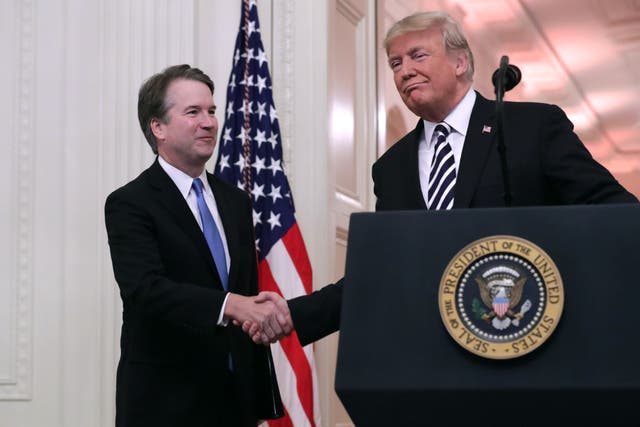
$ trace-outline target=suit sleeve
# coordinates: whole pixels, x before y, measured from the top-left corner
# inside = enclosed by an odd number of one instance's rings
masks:
[[[382,184],[382,180],[380,178],[380,170],[379,163],[377,162],[372,165],[372,178],[374,185],[374,195],[376,196],[376,200],[375,211],[384,211],[385,209],[383,193],[384,195],[384,189]]]
[[[223,292],[196,285],[187,281],[178,281],[170,277],[163,263],[158,238],[157,225],[144,204],[129,193],[117,190],[108,197],[105,206],[105,219],[115,278],[118,284],[125,309],[125,313],[151,320],[167,322],[174,325],[201,332],[213,331],[225,296]],[[167,256],[181,256],[180,249],[176,247],[175,252]]]
[[[548,190],[554,195],[554,199],[563,204],[638,203],[637,198],[620,185],[608,170],[594,159],[584,145],[573,131],[573,126],[562,110],[556,106],[550,106],[549,112],[543,125],[543,137],[542,154],[544,173]]]
[[[302,296],[289,300],[288,303],[294,325],[299,341],[303,346],[320,339],[338,330],[340,325],[340,320],[343,279],[340,279],[337,283],[328,285],[319,290],[315,291],[309,295]]]

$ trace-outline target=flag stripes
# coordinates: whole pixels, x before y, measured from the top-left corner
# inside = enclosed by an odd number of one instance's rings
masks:
[[[232,69],[227,89],[227,101],[224,113],[225,118],[220,137],[218,156],[214,173],[222,179],[246,191],[251,196],[258,261],[259,287],[261,291],[273,291],[287,299],[311,293],[312,287],[312,271],[301,233],[296,221],[292,194],[284,171],[279,123],[272,95],[272,86],[265,52],[261,39],[256,0],[243,0],[240,26],[236,40]],[[278,420],[269,421],[269,427],[320,427],[316,372],[312,345],[302,348],[295,333],[271,346],[273,358],[286,416]]]

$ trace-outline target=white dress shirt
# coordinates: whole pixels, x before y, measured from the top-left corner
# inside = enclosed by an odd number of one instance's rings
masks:
[[[202,223],[198,209],[195,191],[192,187],[194,179],[180,170],[170,164],[160,156],[157,157],[160,165],[173,181],[186,201],[201,229],[203,228]],[[203,184],[203,196],[208,207],[212,215],[221,238],[225,253],[227,272],[229,272],[230,264],[230,259],[226,236],[213,194],[206,175],[206,170],[203,171],[199,178],[200,178]],[[224,309],[227,302],[228,294],[227,294],[218,317],[218,325],[225,325],[228,323],[223,320]]]
[[[473,107],[476,99],[476,92],[470,87],[465,96],[444,120],[452,129],[446,141],[450,144],[453,153],[457,177],[458,173],[461,156]],[[423,120],[423,133],[419,144],[418,155],[418,160],[420,184],[425,204],[427,204],[427,196],[430,170],[435,146],[435,140],[433,136],[435,128],[438,123]]]

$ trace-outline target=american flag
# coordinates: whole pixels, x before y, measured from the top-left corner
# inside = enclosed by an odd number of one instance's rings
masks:
[[[283,168],[281,134],[272,95],[272,85],[265,53],[261,39],[256,0],[243,0],[241,19],[234,52],[233,65],[228,85],[224,124],[221,134],[215,174],[251,194],[259,267],[259,290],[275,291],[286,299],[310,293],[312,289],[312,273],[304,242],[294,215],[295,210],[289,184]],[[285,413],[283,418],[269,422],[269,426],[319,426],[319,407],[317,395],[317,382],[312,344],[302,348],[295,333],[271,346]]]

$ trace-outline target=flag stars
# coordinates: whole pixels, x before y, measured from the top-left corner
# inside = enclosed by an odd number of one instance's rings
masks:
[[[271,230],[272,230],[276,227],[281,227],[280,218],[280,214],[276,214],[272,211],[268,220],[267,221],[271,226]]]
[[[259,94],[261,94],[262,90],[266,88],[266,77],[263,77],[257,76],[257,83],[255,83],[255,86],[257,86],[259,91]]]
[[[281,166],[281,160],[279,159],[272,158],[271,161],[270,166],[266,167],[272,171],[273,176],[275,176],[277,171],[283,172],[283,170]]]
[[[268,142],[272,145],[272,148],[274,151],[278,143],[277,138],[278,138],[278,134],[276,133],[272,133],[272,135],[268,138]]]
[[[261,218],[261,212],[259,212],[254,209],[252,209],[253,222],[254,226],[254,228],[257,224],[261,224],[262,223]]]
[[[265,159],[258,156],[256,156],[256,160],[255,161],[252,165],[255,170],[256,170],[256,174],[260,174],[260,173],[262,169],[266,169],[265,163]]]
[[[253,58],[258,60],[260,69],[265,62],[267,61],[266,54],[264,50],[260,49],[257,56]]]
[[[272,198],[272,203],[275,204],[276,200],[280,198],[282,198],[282,196],[280,192],[281,187],[272,186],[272,192],[267,195]]]
[[[259,32],[259,29],[256,28],[256,22],[254,21],[249,21],[248,26],[249,27],[245,27],[245,29],[248,33],[248,37],[250,37],[253,32]]]
[[[226,145],[227,143],[232,141],[233,139],[231,136],[231,131],[232,129],[228,127],[225,127],[224,132],[222,139],[223,141],[223,145]]]
[[[241,55],[242,58],[246,58],[247,62],[255,58],[253,56],[252,54],[252,50],[250,49]]]
[[[251,76],[249,76],[246,78],[243,77],[241,81],[237,82],[237,85],[242,86],[243,86],[247,85],[248,87],[255,86],[252,82],[253,77]]]
[[[254,182],[253,188],[251,192],[255,199],[255,201],[258,201],[259,197],[265,197],[264,190],[264,185],[258,185],[258,184]]]
[[[246,166],[245,158],[242,156],[240,156],[237,161],[233,164],[238,167],[240,171],[240,174],[242,174],[244,169],[247,165]],[[242,185],[240,188],[244,188]]]
[[[221,173],[223,172],[225,168],[231,168],[228,161],[229,161],[229,155],[221,155],[219,165],[219,172]]]
[[[247,109],[250,114],[253,109],[252,105],[253,103],[254,102],[245,103],[247,102],[243,103],[241,108],[237,109],[237,111],[242,113],[243,115]]]
[[[260,149],[262,144],[263,143],[267,141],[266,137],[265,136],[265,131],[257,130],[256,135],[254,138],[254,140],[258,145],[258,149]]]
[[[281,233],[286,231],[294,219],[292,195],[284,173],[284,163],[281,146],[283,138],[278,127],[279,118],[272,98],[273,90],[268,68],[269,58],[261,44],[260,37],[261,30],[257,16],[256,0],[248,0],[249,13],[245,3],[244,10],[246,18],[240,26],[240,36],[233,52],[233,67],[227,91],[228,96],[226,108],[221,114],[227,121],[220,129],[219,144],[220,150],[216,172],[233,183],[250,197],[252,206],[251,211],[252,222],[255,229],[255,244],[260,258],[264,258]],[[248,35],[248,46],[245,42]],[[248,73],[246,66],[250,66]]]
[[[265,114],[266,116],[266,103],[262,103],[258,102],[258,108],[257,113],[259,117],[259,119],[260,121]]]
[[[234,103],[232,99],[227,105],[226,116],[228,120],[233,114],[234,112]]]
[[[244,128],[242,128],[241,127],[240,132],[236,137],[236,139],[240,139],[242,145],[244,145],[245,141],[247,141],[249,138],[246,133]]]

